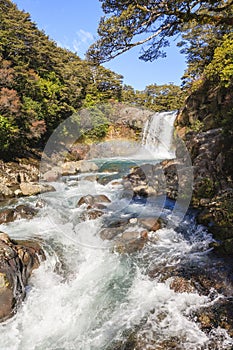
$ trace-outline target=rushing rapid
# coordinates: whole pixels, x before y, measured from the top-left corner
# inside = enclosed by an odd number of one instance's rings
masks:
[[[1,324],[0,350],[43,350],[48,349],[67,350],[162,349],[179,349],[192,350],[219,349],[232,350],[233,342],[226,330],[220,327],[204,330],[197,321],[198,310],[207,308],[225,297],[212,288],[208,293],[201,294],[196,289],[180,292],[170,288],[179,268],[186,269],[194,268],[204,271],[208,268],[212,269],[214,264],[209,257],[209,244],[213,241],[212,237],[203,227],[196,225],[192,213],[188,213],[182,223],[177,227],[176,223],[169,221],[172,211],[172,203],[166,202],[162,211],[162,217],[170,224],[154,232],[149,232],[149,238],[143,249],[132,254],[121,254],[113,249],[111,240],[102,240],[99,235],[104,220],[113,218],[126,219],[135,218],[143,211],[144,215],[149,217],[161,210],[159,202],[137,202],[125,196],[121,181],[113,180],[104,184],[84,176],[65,177],[58,183],[53,183],[57,192],[45,193],[41,198],[46,204],[34,219],[17,221],[0,227],[14,239],[34,239],[41,242],[47,258],[33,274],[28,287],[26,298],[14,317]],[[82,217],[86,210],[85,204],[77,208],[77,203],[81,197],[90,194],[105,194],[111,201],[103,217],[84,221]],[[38,200],[37,196],[18,201],[34,206]],[[112,173],[98,174],[99,178],[110,176]]]

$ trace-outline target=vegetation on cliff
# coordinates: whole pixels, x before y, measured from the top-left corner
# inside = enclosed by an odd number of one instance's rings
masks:
[[[145,92],[136,91],[130,87],[133,97],[127,94],[127,87],[124,87],[122,81],[123,77],[102,66],[96,66],[89,62],[80,59],[76,54],[61,48],[43,32],[37,29],[36,24],[31,21],[29,14],[19,10],[10,0],[0,0],[0,141],[0,157],[7,160],[15,155],[22,154],[25,149],[44,145],[49,136],[59,123],[78,111],[81,107],[89,109],[91,114],[95,114],[100,117],[102,110],[93,113],[93,109],[98,104],[116,101],[123,101],[129,103],[144,105],[150,108],[158,110],[175,109],[181,106],[181,102],[178,106],[173,94],[181,89],[171,84],[164,87],[157,86],[153,98],[148,93],[146,88]],[[106,127],[109,123],[102,117],[94,121],[94,127],[93,136],[99,138],[106,132]],[[164,95],[170,97],[169,106],[164,99]],[[99,121],[103,124],[101,128]]]

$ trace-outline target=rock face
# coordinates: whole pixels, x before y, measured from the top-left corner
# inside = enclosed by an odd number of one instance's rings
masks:
[[[11,240],[7,234],[1,232],[0,235],[0,321],[3,321],[14,314],[18,306],[25,296],[25,288],[33,270],[38,268],[41,260],[45,259],[45,256],[39,244],[33,241],[17,241]]]
[[[233,195],[233,186],[231,177],[226,172],[224,140],[221,129],[212,129],[207,131],[198,133],[190,133],[186,135],[187,145],[191,155],[193,163],[194,175],[194,185],[192,201],[192,205],[201,210],[197,218],[199,223],[206,225],[211,233],[213,233],[214,237],[218,242],[215,249],[224,254],[233,255],[233,209],[232,205]]]
[[[226,88],[218,86],[214,86],[207,80],[187,98],[185,107],[179,114],[176,123],[178,134],[185,140],[192,159],[194,170],[194,188],[192,201],[192,205],[200,210],[198,218],[199,223],[206,225],[213,234],[217,241],[216,248],[219,252],[229,255],[233,255],[233,238],[232,201],[233,181],[232,158],[233,154],[232,139],[232,123],[229,117],[233,108],[232,87]]]
[[[2,200],[16,196],[22,192],[18,189],[21,182],[37,182],[39,179],[39,161],[32,159],[21,159],[16,162],[11,162],[5,163],[2,161],[0,161],[0,200]]]

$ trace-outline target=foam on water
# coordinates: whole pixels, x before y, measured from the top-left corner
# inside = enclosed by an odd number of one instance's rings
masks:
[[[176,336],[182,340],[185,349],[196,349],[208,343],[208,337],[189,317],[191,310],[208,304],[209,300],[207,296],[200,296],[196,293],[176,293],[169,288],[169,281],[162,283],[155,278],[151,280],[144,272],[146,263],[148,268],[154,264],[168,265],[177,264],[182,257],[198,249],[195,237],[188,241],[172,228],[162,229],[156,232],[156,244],[150,243],[141,254],[143,263],[137,263],[137,258],[115,254],[108,247],[108,243],[102,241],[97,234],[101,224],[101,219],[79,222],[75,222],[76,215],[86,208],[75,208],[75,204],[81,195],[91,193],[104,193],[114,201],[118,197],[110,185],[104,186],[91,182],[83,181],[69,187],[69,183],[57,184],[57,192],[47,194],[43,196],[49,203],[49,207],[42,209],[37,217],[29,221],[23,220],[7,225],[2,225],[1,229],[7,232],[14,238],[31,237],[44,240],[47,259],[33,274],[28,289],[27,297],[15,316],[1,325],[0,348],[5,350],[62,349],[94,350],[114,348],[114,342],[122,338],[125,331],[130,330],[139,325],[138,336],[142,342],[153,343]],[[224,340],[226,345],[220,344],[218,349],[227,349],[230,343],[229,337],[225,333]],[[200,233],[196,240],[200,242]]]

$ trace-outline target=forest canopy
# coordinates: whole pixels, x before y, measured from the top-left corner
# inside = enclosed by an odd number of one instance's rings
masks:
[[[232,27],[233,23],[233,1],[229,0],[215,1],[217,0],[205,1],[180,1],[174,0],[170,1],[150,0],[130,1],[100,0],[105,16],[101,18],[98,30],[99,40],[91,46],[88,52],[88,58],[97,63],[102,63],[111,59],[136,46],[142,46],[140,58],[145,61],[152,61],[160,57],[165,55],[164,48],[169,45],[169,38],[174,37],[183,33],[187,32],[190,28],[207,25],[215,28]]]
[[[0,156],[6,159],[21,153],[26,149],[31,149],[35,147],[43,148],[46,141],[56,127],[64,120],[83,108],[92,110],[99,104],[124,102],[135,105],[146,106],[154,110],[176,109],[182,105],[170,97],[168,105],[159,94],[159,89],[163,90],[163,86],[157,86],[157,91],[152,98],[146,91],[136,91],[130,86],[130,94],[126,93],[127,88],[123,84],[122,76],[102,66],[80,59],[74,52],[61,48],[42,31],[38,30],[36,24],[31,21],[30,14],[19,10],[11,0],[0,0],[0,140]],[[93,137],[101,137],[107,126],[104,122],[102,130],[98,125],[93,132]],[[170,85],[164,94],[172,94],[170,90],[176,89],[180,92],[181,88]]]

